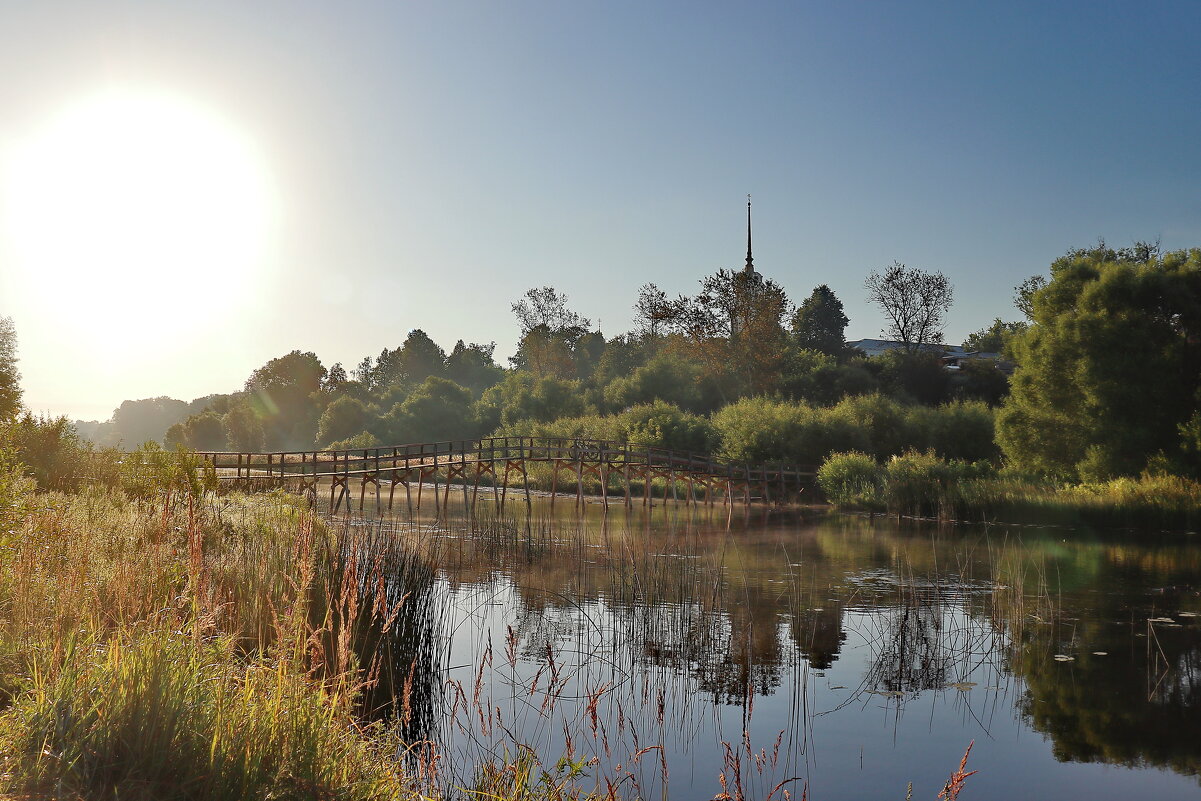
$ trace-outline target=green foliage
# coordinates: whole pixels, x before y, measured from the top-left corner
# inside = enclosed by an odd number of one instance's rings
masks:
[[[230,409],[224,416],[222,420],[228,447],[234,451],[247,452],[261,451],[265,443],[264,427],[257,412],[247,403],[241,403]]]
[[[1011,380],[1011,392],[998,418],[998,441],[1010,461],[1020,468],[1054,474],[1103,476],[1139,474],[1151,456],[1162,451],[1169,460],[1188,461],[1188,423],[1201,407],[1201,250],[1160,255],[1151,247],[1113,251],[1102,244],[1093,249],[1072,251],[1052,265],[1050,282],[1030,296],[1033,325],[1011,343],[1018,366]]]
[[[401,403],[396,405],[378,422],[382,438],[391,443],[410,443],[472,438],[477,434],[470,390],[443,378],[429,377]]]
[[[364,431],[356,435],[331,442],[324,446],[327,450],[351,450],[366,449],[378,447],[382,444],[376,435],[367,431]]]
[[[647,363],[649,357],[655,352],[660,343],[658,338],[641,338],[632,334],[624,334],[612,338],[606,341],[604,350],[599,359],[592,375],[593,381],[598,386],[605,387],[617,379],[629,376],[633,371]]]
[[[16,333],[11,318],[0,316],[0,422],[16,416],[21,408],[20,374],[17,368],[17,342]]]
[[[188,406],[185,402],[164,396],[136,400],[126,400],[115,410],[99,444],[115,446],[135,447],[146,441],[162,441],[167,430],[172,426],[183,421],[188,415]]]
[[[899,515],[948,517],[952,515],[959,483],[969,477],[974,470],[963,461],[947,461],[937,456],[931,451],[924,452],[908,451],[903,454],[891,457],[883,466],[882,487],[882,496],[888,511]]]
[[[201,451],[222,451],[228,445],[222,416],[210,409],[200,414],[193,415],[170,427],[164,436],[163,444],[170,448],[182,445],[186,448]]]
[[[934,406],[948,399],[951,376],[941,363],[940,353],[927,351],[907,351],[898,349],[889,351],[873,360],[880,371],[879,380],[882,387],[891,395]]]
[[[332,442],[350,437],[367,429],[370,423],[374,421],[374,417],[363,402],[355,398],[344,396],[338,398],[328,405],[319,419],[316,443],[319,447],[327,447]]]
[[[701,280],[701,292],[692,297],[682,296],[670,304],[668,324],[680,337],[688,355],[700,363],[710,379],[717,382],[727,396],[769,392],[776,389],[787,355],[788,337],[782,323],[789,304],[785,291],[774,282],[753,272],[721,270]]]
[[[69,641],[61,666],[47,660],[36,668],[28,688],[4,715],[7,730],[1,739],[15,773],[8,782],[30,791],[53,788],[56,795],[84,797],[235,799],[333,797],[396,798],[398,773],[386,749],[399,745],[385,737],[374,743],[351,735],[355,725],[336,700],[323,694],[306,676],[302,666],[286,661],[256,660],[242,667],[229,640],[207,640],[198,644],[165,630],[134,631],[101,641],[85,638]]]
[[[990,459],[997,453],[991,436],[993,413],[982,402],[959,402],[933,408],[905,404],[879,394],[845,398],[832,408],[758,398],[741,400],[716,412],[711,418],[720,441],[720,453],[731,462],[821,464],[832,452],[859,451],[881,460],[913,448],[932,449],[939,455],[970,460]]]
[[[843,507],[848,506],[870,508],[877,506],[879,501],[881,470],[875,459],[866,454],[855,451],[832,453],[822,464],[817,472],[817,482],[827,500],[833,505]]]
[[[0,448],[10,449],[13,456],[21,465],[25,474],[34,480],[39,489],[64,491],[76,489],[86,476],[91,456],[91,446],[80,438],[69,421],[64,417],[53,418],[26,413],[0,426]]]
[[[620,425],[624,428],[626,441],[640,446],[662,448],[702,454],[711,452],[716,444],[715,432],[710,421],[703,417],[683,411],[677,406],[657,399],[652,403],[631,407],[619,415]]]
[[[309,447],[315,438],[318,412],[312,397],[320,390],[327,371],[314,353],[295,350],[286,355],[272,360],[252,373],[245,386],[252,407],[261,421],[266,447],[274,449],[299,449]],[[229,435],[231,446],[236,437]]]
[[[476,408],[477,418],[483,431],[493,430],[499,426],[508,427],[525,420],[548,422],[557,418],[579,416],[586,410],[579,381],[569,381],[548,376],[539,378],[528,372],[518,371],[508,374],[503,381],[484,392]]]
[[[792,318],[791,327],[795,345],[799,348],[823,353],[836,358],[842,358],[846,352],[845,329],[849,321],[844,312],[842,303],[827,285],[823,284],[815,288],[811,294],[796,310]]]
[[[692,410],[700,409],[704,401],[699,385],[701,378],[701,367],[694,362],[675,354],[664,353],[655,357],[644,365],[636,368],[624,377],[616,378],[605,387],[603,394],[605,406],[611,409],[622,409],[638,404],[650,403],[659,400]]]
[[[485,345],[474,343],[466,346],[462,340],[458,340],[446,362],[446,378],[471,390],[478,397],[483,391],[499,382],[504,376],[504,370],[493,362],[495,342]]]
[[[1028,326],[1027,322],[1004,322],[999,318],[995,318],[990,326],[968,335],[963,344],[965,350],[970,351],[996,353],[1005,353],[1008,341],[1014,336],[1025,331]]]
[[[10,535],[23,518],[29,499],[35,487],[34,481],[25,476],[23,468],[12,448],[0,445],[0,545],[6,543]]]
[[[405,382],[411,385],[419,383],[430,377],[441,377],[445,374],[447,355],[422,329],[414,329],[409,333],[401,347],[398,356],[399,366]]]
[[[956,401],[936,407],[912,407],[906,410],[906,425],[910,431],[909,441],[902,444],[904,448],[915,448],[933,451],[945,459],[970,461],[995,460],[1000,454],[995,442],[995,412],[983,401]]]
[[[529,419],[499,429],[496,436],[526,436],[556,438],[581,438],[628,443],[643,447],[661,448],[703,454],[712,452],[717,441],[713,426],[708,419],[685,411],[674,405],[661,401],[637,405],[616,414],[602,415],[597,414],[558,418],[552,421],[540,422]]]
[[[181,445],[174,450],[165,450],[156,443],[148,442],[137,450],[127,454],[122,459],[120,477],[122,489],[132,497],[144,500],[184,498],[199,500],[207,493],[215,492],[218,487],[218,478],[210,463],[199,458]]]

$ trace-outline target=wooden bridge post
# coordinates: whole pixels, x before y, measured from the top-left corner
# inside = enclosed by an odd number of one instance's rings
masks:
[[[438,443],[433,443],[433,473],[432,471],[436,518],[441,516],[441,506],[439,494],[439,481]]]
[[[577,454],[577,462],[576,466],[577,476],[577,485],[576,508],[577,510],[581,508],[583,504],[583,454],[582,449],[578,441],[576,442]]]
[[[551,509],[554,509],[557,492],[558,475],[560,468],[560,462],[558,458],[554,458],[551,463],[552,465],[552,484]]]
[[[627,443],[624,458],[623,467],[624,503],[627,509],[631,507],[631,490],[629,466],[629,452]]]

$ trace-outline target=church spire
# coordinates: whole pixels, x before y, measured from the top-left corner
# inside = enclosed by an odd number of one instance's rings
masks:
[[[753,265],[751,230],[751,195],[748,194],[747,213],[747,254],[744,272],[750,274],[755,272]]]

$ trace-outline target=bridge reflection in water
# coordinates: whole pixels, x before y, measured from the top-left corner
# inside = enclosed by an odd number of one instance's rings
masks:
[[[290,487],[315,499],[324,485],[330,487],[330,512],[352,505],[352,484],[358,484],[358,509],[363,511],[369,486],[373,488],[376,513],[383,509],[382,484],[388,484],[387,509],[392,510],[397,486],[403,486],[409,510],[413,509],[412,485],[417,484],[417,510],[425,484],[432,483],[437,510],[448,507],[453,483],[460,484],[464,507],[474,511],[481,485],[493,488],[496,507],[504,509],[511,482],[529,504],[531,489],[549,490],[552,508],[559,494],[574,494],[576,506],[582,504],[586,491],[597,491],[607,504],[610,495],[619,496],[628,507],[638,495],[645,506],[656,491],[676,504],[788,503],[795,500],[814,479],[813,468],[726,463],[707,455],[641,446],[630,443],[576,438],[496,437],[360,449],[275,452],[201,452],[197,455],[213,467],[220,481]]]

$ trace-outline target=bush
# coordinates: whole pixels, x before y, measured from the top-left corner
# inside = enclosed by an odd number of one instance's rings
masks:
[[[70,491],[76,489],[87,476],[92,446],[80,438],[71,424],[65,417],[54,418],[35,415],[27,413],[0,427],[0,447],[7,446],[23,467],[24,473],[35,481],[40,490]]]
[[[817,482],[827,500],[835,506],[860,506],[870,508],[878,506],[881,468],[871,456],[857,451],[849,451],[831,454],[817,471]]]
[[[708,419],[684,411],[672,404],[660,400],[653,403],[636,406],[619,415],[620,427],[624,429],[626,441],[637,445],[706,454],[711,452],[717,439],[713,426]]]

